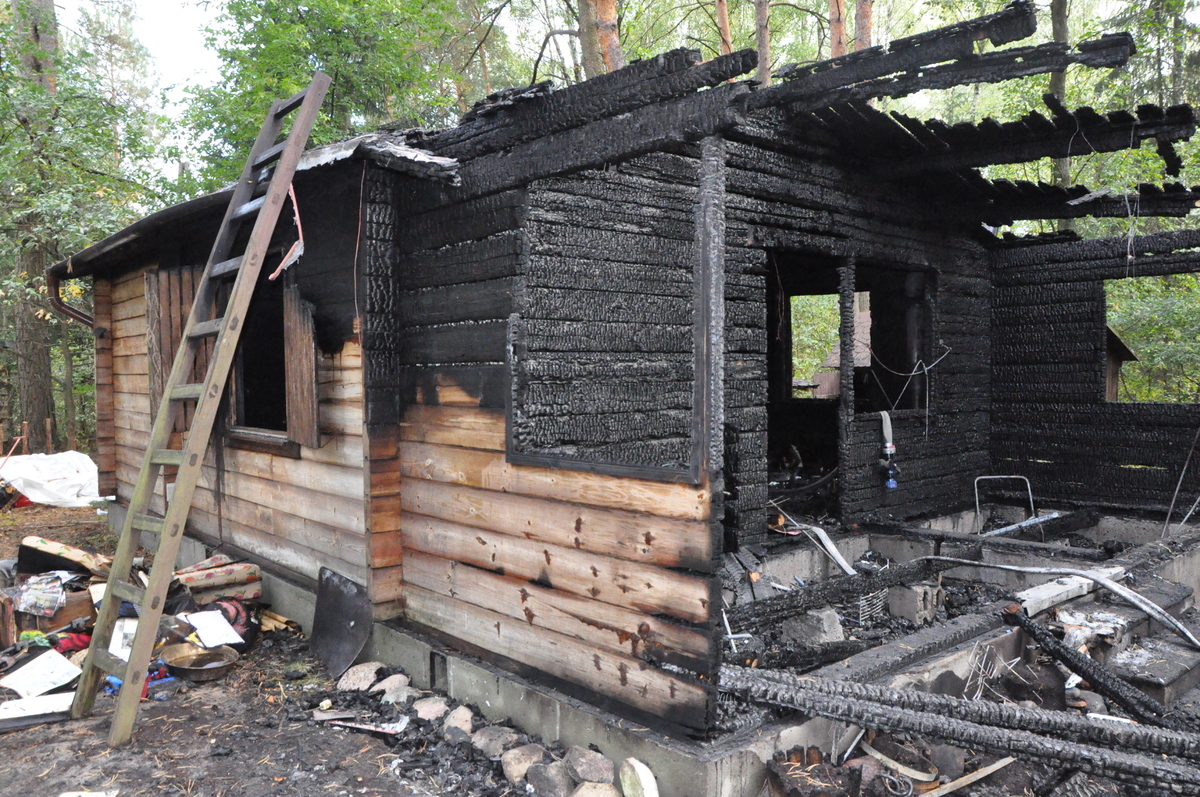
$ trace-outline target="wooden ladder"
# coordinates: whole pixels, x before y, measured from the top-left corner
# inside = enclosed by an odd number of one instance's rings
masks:
[[[196,292],[194,302],[166,384],[121,532],[108,583],[72,707],[72,717],[90,716],[101,680],[107,672],[122,680],[109,735],[109,744],[117,747],[130,739],[185,525],[243,325],[277,222],[301,156],[330,83],[329,77],[317,71],[308,87],[293,97],[273,103],[236,185]],[[127,663],[108,651],[123,600],[132,603],[140,614]],[[145,588],[130,582],[134,554],[139,547],[141,531],[159,535],[149,579]],[[163,467],[177,467],[176,480],[163,517],[152,516],[148,509]],[[184,402],[197,403],[180,450],[168,447]],[[191,382],[198,351],[214,338],[204,381]],[[233,255],[240,230],[252,217],[256,220],[242,255]],[[221,284],[233,280],[223,312],[217,309]],[[297,111],[289,135],[276,144],[288,116]]]

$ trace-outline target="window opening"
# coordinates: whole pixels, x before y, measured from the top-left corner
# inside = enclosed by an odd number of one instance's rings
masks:
[[[287,393],[283,287],[282,283],[266,281],[265,276],[269,272],[264,268],[262,278],[248,309],[239,347],[238,365],[235,383],[236,391],[235,426],[287,433]]]
[[[835,294],[798,294],[790,297],[793,398],[836,399],[840,394],[841,335],[839,297]],[[858,291],[855,295],[855,367],[864,367],[870,365],[870,294]]]
[[[1178,403],[1195,403],[1200,401],[1200,274],[1183,274],[1116,279],[1105,281],[1106,308],[1105,351],[1106,368],[1105,391],[1107,401]]]

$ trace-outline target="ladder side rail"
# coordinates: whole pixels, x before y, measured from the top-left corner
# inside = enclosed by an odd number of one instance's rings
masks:
[[[284,150],[276,166],[268,192],[246,246],[243,264],[234,282],[207,371],[205,386],[196,408],[183,451],[183,463],[176,478],[173,495],[164,518],[164,526],[146,590],[150,602],[143,607],[129,660],[128,672],[137,675],[136,663],[144,670],[156,641],[163,600],[174,571],[174,564],[212,430],[241,333],[242,322],[249,307],[265,257],[295,171],[331,79],[320,73],[316,74],[297,113]],[[225,260],[230,250],[218,251],[219,239],[211,255],[184,333],[190,356],[176,358],[168,386],[176,385],[194,366],[195,340],[186,336],[195,322],[196,309],[213,300],[212,281],[206,277],[213,264]],[[126,679],[118,696],[109,737],[110,745],[122,744],[130,738],[141,691],[140,678],[135,686]],[[274,134],[267,140],[265,134],[272,124],[268,121],[248,160],[240,187],[248,196],[256,184],[251,166],[262,150],[273,144]],[[231,201],[224,225],[237,206]],[[230,233],[225,244],[231,247],[234,236]],[[186,370],[182,367],[184,359],[192,361]],[[275,115],[280,103],[275,103],[270,112]]]

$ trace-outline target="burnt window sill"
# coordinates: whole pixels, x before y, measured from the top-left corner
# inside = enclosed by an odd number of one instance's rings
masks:
[[[249,427],[232,427],[225,432],[225,443],[230,448],[259,452],[289,458],[300,459],[300,443],[288,439],[287,433],[278,431]]]

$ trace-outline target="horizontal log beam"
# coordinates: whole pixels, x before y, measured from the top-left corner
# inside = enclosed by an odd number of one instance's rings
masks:
[[[749,101],[749,110],[796,103],[810,97],[894,74],[912,71],[921,67],[971,56],[977,41],[988,39],[994,46],[1009,43],[1031,36],[1036,31],[1036,17],[1032,4],[1019,0],[997,13],[893,41],[886,47],[875,47],[846,56],[817,63],[800,70],[792,70],[780,83],[756,93]]]

